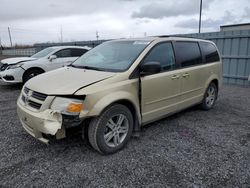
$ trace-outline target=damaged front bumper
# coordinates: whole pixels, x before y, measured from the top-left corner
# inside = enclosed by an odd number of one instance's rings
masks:
[[[45,138],[43,134],[56,136],[57,140],[65,137],[65,128],[63,125],[63,118],[61,114],[59,112],[48,109],[42,112],[32,112],[28,110],[18,102],[17,105],[17,112],[22,125],[25,130],[31,135],[40,141],[47,144],[49,140],[49,139]]]
[[[13,69],[8,69],[4,71],[1,71],[0,74],[0,81],[7,83],[21,83],[23,80],[22,79],[24,72],[24,68],[23,70],[20,66],[19,68]]]

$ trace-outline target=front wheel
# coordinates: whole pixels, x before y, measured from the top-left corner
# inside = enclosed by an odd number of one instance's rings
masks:
[[[128,141],[132,133],[133,127],[133,117],[130,111],[126,106],[120,104],[116,104],[112,106],[111,106],[104,111],[101,115],[91,120],[88,130],[88,135],[89,141],[93,148],[97,150],[99,152],[103,154],[109,154],[114,153],[118,151],[123,148]]]
[[[25,83],[30,79],[44,72],[45,71],[43,71],[39,69],[29,69],[31,70],[27,70],[24,74],[23,79],[23,83]]]
[[[217,100],[218,90],[215,84],[212,81],[212,84],[211,82],[206,90],[203,100],[201,105],[202,109],[207,110],[212,109],[215,104],[216,98]]]

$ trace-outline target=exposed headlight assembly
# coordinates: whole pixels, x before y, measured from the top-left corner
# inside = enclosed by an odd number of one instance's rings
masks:
[[[16,63],[18,64],[10,65],[9,65],[7,69],[15,69],[20,67],[25,63]]]
[[[74,115],[78,115],[84,108],[83,100],[71,98],[61,97],[56,97],[52,103],[51,105],[51,109],[54,110],[58,111],[64,114]]]

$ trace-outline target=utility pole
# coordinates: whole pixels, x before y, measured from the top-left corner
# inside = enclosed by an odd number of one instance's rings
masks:
[[[10,42],[12,48],[12,40],[10,30],[9,26],[8,28],[8,31]]]
[[[61,43],[63,43],[63,34],[62,25],[60,28],[60,34],[61,38],[60,39]]]
[[[99,34],[97,30],[96,32],[96,36],[97,42],[99,38]]]
[[[3,46],[2,48],[1,36],[0,38],[0,55],[2,54]]]
[[[201,22],[202,8],[202,0],[200,0],[200,8],[199,21],[199,34],[201,31]]]

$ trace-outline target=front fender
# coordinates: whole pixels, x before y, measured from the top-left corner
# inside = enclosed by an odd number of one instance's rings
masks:
[[[96,116],[100,115],[105,108],[110,105],[118,101],[125,100],[131,103],[134,107],[136,111],[136,114],[138,118],[139,123],[141,123],[139,104],[138,98],[130,93],[125,91],[118,91],[109,94],[104,97],[103,97],[98,101],[95,104],[91,110],[88,114],[88,116]]]
[[[46,73],[48,71],[48,67],[45,65],[41,63],[34,62],[30,63],[32,62],[29,62],[25,63],[25,64],[21,66],[24,70],[27,70],[31,68],[38,68],[43,69]]]

